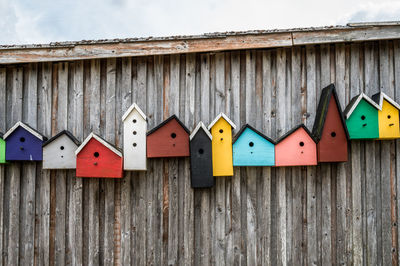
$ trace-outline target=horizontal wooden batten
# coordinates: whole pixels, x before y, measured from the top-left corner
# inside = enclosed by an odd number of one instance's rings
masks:
[[[208,52],[281,47],[288,47],[302,45],[347,42],[396,39],[400,37],[400,25],[390,24],[386,25],[378,24],[376,26],[368,25],[328,27],[284,30],[236,32],[220,33],[192,36],[183,36],[159,38],[120,39],[112,40],[69,42],[54,43],[46,45],[28,45],[0,46],[0,64],[9,64],[39,62],[66,61],[75,60],[109,58],[139,56]]]

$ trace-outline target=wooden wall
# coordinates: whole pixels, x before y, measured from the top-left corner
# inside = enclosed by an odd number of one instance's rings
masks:
[[[399,141],[351,141],[350,162],[312,167],[260,168],[235,168],[233,177],[217,178],[215,188],[193,191],[190,186],[189,159],[149,159],[148,172],[127,172],[122,180],[76,179],[73,171],[43,171],[40,163],[12,163],[0,167],[0,248],[3,264],[71,265],[130,265],[191,265],[271,265],[302,264],[306,265],[351,264],[388,265],[399,261],[398,236],[400,173]],[[170,115],[177,114],[191,130],[201,120],[207,124],[220,112],[224,112],[239,126],[247,122],[274,139],[302,121],[311,129],[321,89],[332,82],[336,84],[343,109],[351,97],[364,90],[369,96],[381,90],[400,102],[400,40],[351,44],[339,44],[278,49],[114,59],[21,65],[0,66],[0,131],[5,131],[20,119],[50,137],[66,127],[81,140],[93,130],[121,148],[123,138],[121,116],[132,102],[137,102],[149,118],[149,130]]]

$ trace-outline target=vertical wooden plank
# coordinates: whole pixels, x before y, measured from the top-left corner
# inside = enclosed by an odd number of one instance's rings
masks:
[[[211,260],[210,255],[211,242],[210,205],[210,190],[200,190],[199,193],[200,208],[199,217],[196,217],[196,224],[198,221],[199,225],[195,227],[199,229],[199,234],[195,237],[199,239],[199,247],[195,250],[198,250],[199,254],[199,259],[195,261],[195,264],[200,265],[209,265]],[[204,122],[207,126],[211,120],[210,113],[210,59],[209,54],[202,54],[200,57],[200,87],[199,91],[200,95],[200,120]]]
[[[168,197],[169,201],[168,238],[168,264],[174,264],[178,263],[178,234],[179,230],[178,225],[179,220],[178,218],[179,212],[178,195],[179,159],[170,159],[168,163],[169,167],[169,172],[168,181],[169,187],[168,191],[169,195]],[[169,107],[167,108],[169,115],[175,114],[179,114],[179,105],[180,99],[179,95],[180,69],[180,55],[172,55],[170,63],[170,86],[168,92],[168,100],[166,100],[165,105]]]
[[[347,263],[353,263],[357,265],[363,265],[362,236],[362,204],[361,200],[362,196],[361,173],[360,150],[360,141],[351,141],[351,151],[349,158],[351,162],[351,181],[352,213],[351,222],[352,220],[352,259]],[[360,93],[363,85],[360,70],[360,49],[359,44],[351,44],[350,53],[351,53],[350,62],[350,99]]]
[[[105,139],[114,144],[116,140],[116,92],[116,59],[107,59],[106,66],[106,106],[102,108],[106,110],[105,131]],[[115,180],[104,180],[104,198],[105,202],[104,209],[104,229],[104,252],[103,263],[106,265],[110,265],[114,263],[114,188]]]
[[[10,265],[17,265],[19,262],[19,250],[20,246],[19,223],[20,215],[19,211],[20,205],[20,176],[21,164],[17,162],[11,164],[9,170],[10,179],[9,214],[8,251],[8,259],[7,263]],[[20,67],[14,67],[12,70],[11,101],[11,121],[12,125],[22,120],[22,111],[23,89],[23,69]]]
[[[226,211],[225,202],[225,178],[223,177],[221,178],[216,178],[215,193],[215,240],[214,244],[215,264],[219,265],[224,262],[225,254],[225,209]],[[215,57],[215,90],[214,94],[215,102],[214,110],[215,115],[221,112],[225,112],[225,53],[218,53]]]
[[[126,170],[124,177],[120,182],[121,198],[121,214],[120,218],[121,226],[121,261],[120,265],[130,265],[133,261],[131,257],[131,240],[132,236],[131,221],[132,210],[131,205],[131,173]],[[132,62],[131,58],[122,58],[122,79],[121,90],[122,96],[121,108],[123,113],[129,108],[132,103],[131,78],[132,80]],[[116,119],[121,119],[121,117],[116,117]]]
[[[88,182],[89,187],[88,196],[88,233],[89,237],[88,242],[88,265],[98,265],[100,262],[99,253],[100,255],[99,238],[99,179],[89,179]],[[100,130],[100,64],[100,60],[90,60],[90,78],[88,90],[89,96],[89,119],[90,131],[99,134]]]
[[[1,67],[0,70],[0,131],[5,133],[6,127],[6,101],[7,97],[6,92],[6,68]],[[3,221],[4,217],[4,202],[5,200],[4,196],[5,172],[5,168],[2,164],[0,167],[0,251],[3,255],[5,252],[3,243],[4,235],[4,225]],[[3,261],[4,257],[0,261],[0,265],[3,265]]]
[[[153,162],[154,170],[154,187],[157,192],[153,196],[155,202],[154,207],[154,230],[153,234],[155,246],[154,249],[155,262],[154,260],[155,265],[161,265],[161,257],[162,247],[163,241],[160,241],[162,238],[163,219],[162,221],[163,205],[163,160],[161,159]],[[163,56],[155,56],[154,61],[154,79],[155,99],[151,101],[148,95],[148,111],[154,111],[153,119],[149,122],[148,127],[151,128],[161,122],[163,118]]]
[[[67,240],[67,248],[70,252],[70,263],[73,265],[83,265],[83,259],[82,255],[83,247],[83,206],[83,187],[82,178],[75,178],[75,170],[70,170],[68,173],[68,179],[70,179],[71,183],[69,190],[68,228],[69,232],[69,236]],[[70,130],[78,140],[83,141],[84,136],[83,133],[83,88],[84,84],[83,77],[83,61],[76,61],[72,69],[73,82],[70,86],[70,96],[69,101],[72,105],[69,112],[68,127]]]
[[[39,202],[37,210],[37,214],[40,220],[39,225],[38,255],[37,260],[37,265],[49,265],[49,241],[50,233],[49,229],[50,225],[50,170],[41,170],[41,174],[40,181],[37,188],[37,202]],[[47,136],[51,135],[51,121],[52,99],[52,63],[42,63],[41,78],[40,82],[41,86],[39,89],[39,108],[40,112],[38,114],[38,130],[43,134]]]
[[[286,240],[287,230],[286,211],[287,207],[286,194],[286,168],[276,168],[276,174],[277,182],[276,180],[277,206],[277,265],[285,265],[288,263],[287,252],[287,244]],[[276,125],[277,136],[283,135],[289,128],[288,114],[290,113],[290,107],[286,103],[287,99],[286,72],[286,49],[278,49],[276,54],[277,58],[276,67],[277,78],[276,95],[276,104],[277,108]]]
[[[21,242],[20,259],[21,264],[34,264],[34,250],[35,206],[35,192],[36,170],[36,163],[28,162],[23,164],[22,175],[23,177],[21,181],[21,211],[20,236],[23,241]],[[37,129],[37,88],[38,68],[37,64],[29,64],[24,70],[25,77],[23,86],[24,88],[24,96],[27,100],[23,104],[24,109],[23,120],[31,126]]]
[[[397,245],[396,249],[397,255],[397,264],[400,260],[400,254],[398,245],[400,242],[400,235],[398,231],[398,224],[400,220],[400,212],[399,208],[400,202],[400,197],[397,195],[400,195],[400,179],[397,177],[400,172],[400,158],[397,154],[400,149],[400,140],[396,140],[395,147],[396,151],[396,166],[395,170],[396,172],[396,183],[395,192],[397,196],[392,204],[397,208],[397,222],[393,224],[394,229],[397,229],[397,239],[393,239],[393,241],[397,241]],[[394,71],[394,99],[396,102],[400,102],[400,41],[397,40],[393,42]]]
[[[336,257],[337,263],[341,264],[345,264],[347,261],[347,240],[346,236],[348,235],[346,224],[347,217],[346,216],[346,208],[347,210],[346,201],[347,197],[346,192],[346,183],[348,178],[346,168],[346,163],[338,163],[336,166],[336,177],[334,177],[337,183],[336,186],[337,191],[336,196],[336,213],[337,217],[336,222],[337,227],[336,234]],[[335,83],[339,101],[343,105],[340,107],[344,110],[346,87],[345,80],[346,82],[346,60],[345,55],[346,52],[344,43],[336,46],[335,52],[336,54],[336,79]]]
[[[379,171],[376,168],[375,157],[373,156],[367,161],[365,161],[366,187],[366,208],[367,222],[366,227],[367,237],[366,241],[367,245],[366,255],[367,253],[367,264],[376,265],[380,259],[378,254],[377,231],[377,188],[376,171]],[[375,59],[374,56],[374,48],[372,44],[366,44],[364,52],[365,54],[365,93],[370,96],[378,91],[375,86],[377,83],[377,77],[374,68]],[[371,154],[375,154],[375,143],[372,141],[365,141],[365,154],[367,158]]]
[[[394,159],[394,141],[381,141],[380,159],[381,169],[380,168],[381,199],[381,214],[382,223],[381,221],[382,229],[382,265],[389,265],[392,261],[392,236],[391,201],[391,179],[393,168],[392,164]],[[379,71],[380,91],[385,92],[390,97],[394,97],[394,79],[392,66],[393,58],[389,58],[389,48],[388,41],[381,41],[379,44]]]
[[[66,241],[65,237],[66,233],[66,223],[67,181],[67,172],[64,170],[60,170],[56,172],[56,197],[53,199],[51,204],[55,203],[56,212],[55,219],[55,265],[65,264],[65,251],[66,247],[65,245]],[[58,63],[57,84],[53,84],[53,86],[57,86],[57,104],[53,106],[53,109],[56,113],[55,129],[53,135],[67,128],[68,124],[68,63]]]
[[[247,191],[246,198],[246,213],[241,215],[246,215],[246,232],[247,252],[246,256],[248,265],[255,265],[257,261],[257,239],[256,235],[257,223],[256,213],[257,181],[257,169],[253,167],[247,167],[246,172],[247,175],[246,180]],[[246,78],[245,89],[245,106],[246,122],[254,125],[257,121],[256,98],[262,99],[262,95],[256,95],[256,60],[254,51],[246,51],[246,73],[245,80]]]
[[[272,172],[270,167],[263,167],[261,177],[263,181],[261,190],[263,191],[261,199],[261,209],[262,215],[260,218],[259,226],[263,229],[260,231],[262,239],[262,251],[260,255],[261,258],[260,262],[264,265],[271,265],[271,240],[272,236],[271,223],[271,211],[272,207],[271,198],[271,184]],[[275,130],[274,126],[275,122],[274,105],[275,92],[273,82],[272,74],[271,51],[262,51],[262,84],[263,104],[262,127],[264,133],[268,136],[272,136],[272,134]]]
[[[184,252],[183,264],[188,265],[192,265],[194,261],[194,193],[190,183],[190,164],[189,159],[185,159],[184,188],[183,186],[184,194],[184,200],[183,198],[184,208],[183,214],[184,220],[184,226],[183,230],[184,238],[183,244]],[[190,54],[186,56],[185,86],[186,90],[184,111],[185,125],[191,130],[193,130],[195,123],[195,112],[199,111],[196,107],[195,87],[196,69],[196,58],[195,54]]]
[[[307,169],[307,239],[307,264],[312,265],[316,265],[318,261],[317,234],[317,216],[316,209],[317,211],[316,200],[316,167],[310,165]],[[316,52],[314,46],[307,46],[306,49],[307,94],[307,108],[306,127],[311,128],[314,122],[315,118],[316,104],[317,100],[316,95]]]
[[[331,169],[330,165],[325,165],[321,165],[321,177],[322,179],[321,183],[322,187],[321,188],[322,196],[321,200],[322,208],[322,237],[321,241],[322,253],[322,264],[326,265],[332,263],[332,243],[331,241],[332,237],[331,233],[332,217],[331,207],[332,202],[331,191]],[[322,45],[321,48],[321,55],[320,84],[317,90],[317,99],[319,99],[320,92],[322,88],[330,84],[330,47],[327,45]]]
[[[291,247],[292,252],[292,263],[300,263],[302,260],[302,231],[303,226],[302,199],[303,194],[302,175],[301,167],[293,167],[292,170],[291,180],[292,202],[288,203],[292,205],[292,225],[291,234],[293,235]],[[302,76],[301,59],[301,47],[296,47],[292,49],[291,62],[291,110],[291,126],[294,126],[302,122],[302,100],[301,102],[303,91],[301,81]]]

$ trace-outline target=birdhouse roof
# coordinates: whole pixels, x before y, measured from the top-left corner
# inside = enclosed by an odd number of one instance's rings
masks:
[[[92,132],[84,141],[78,148],[75,152],[76,155],[78,155],[81,150],[85,147],[92,138],[96,139],[98,141],[106,147],[112,151],[119,156],[122,157],[122,151],[113,145],[97,135]]]
[[[230,124],[233,129],[237,128],[236,127],[236,126],[224,113],[220,113],[210,124],[208,127],[208,130],[210,130],[220,118],[222,118]]]
[[[399,110],[400,110],[400,105],[397,103],[391,98],[383,92],[380,92],[375,94],[371,97],[373,101],[377,103],[380,107],[382,110],[383,103],[383,99],[384,99],[394,106],[396,108]]]
[[[124,114],[122,117],[122,121],[126,121],[125,120],[134,109],[136,109],[138,112],[146,122],[147,120],[146,115],[144,113],[139,107],[136,103],[133,103]]]
[[[81,144],[79,140],[74,137],[72,133],[67,130],[63,130],[56,135],[51,138],[44,143],[43,142],[43,147],[44,147],[60,137],[60,136],[65,135],[70,139],[78,146]]]
[[[276,143],[276,142],[259,131],[248,124],[244,124],[246,125],[242,126],[238,133],[235,136],[233,142],[233,144],[238,140],[246,128],[248,128],[256,133],[269,142],[275,145]]]
[[[190,140],[192,140],[192,138],[196,135],[200,128],[201,129],[202,129],[210,139],[211,140],[212,140],[212,136],[209,131],[206,127],[203,122],[199,122],[195,129],[193,131],[190,136]]]
[[[299,124],[287,132],[276,141],[276,143],[278,143],[282,141],[296,131],[301,128],[303,128],[306,132],[311,138],[315,143],[317,143],[316,139],[314,137],[308,129],[304,124]]]
[[[18,122],[4,134],[3,139],[5,139],[9,136],[19,127],[21,127],[37,138],[43,141],[46,141],[47,139],[47,138],[37,131],[28,125],[20,121]]]
[[[343,114],[341,108],[334,84],[330,84],[330,85],[326,87],[322,90],[320,100],[318,106],[316,115],[312,132],[316,140],[319,141],[321,138],[325,122],[329,107],[332,94],[333,94],[339,113],[340,119],[346,135],[347,139],[349,139],[349,135]]]
[[[360,94],[352,98],[350,102],[345,109],[343,113],[344,113],[344,116],[347,120],[351,115],[352,113],[355,109],[361,100],[363,99],[366,101],[378,110],[381,110],[381,107],[364,93],[360,93]]]
[[[175,119],[184,130],[189,134],[190,134],[190,132],[186,126],[180,121],[176,115],[172,115],[161,123],[149,131],[147,132],[147,136],[153,133],[158,130],[158,129],[162,127],[172,120]]]

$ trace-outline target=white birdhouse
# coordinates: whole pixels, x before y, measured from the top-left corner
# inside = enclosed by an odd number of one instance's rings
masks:
[[[81,143],[68,131],[64,130],[44,143],[43,146],[43,169],[76,169],[76,159],[75,152]]]
[[[147,124],[146,117],[142,110],[134,102],[130,107],[125,113],[122,118],[123,123],[124,127],[124,141],[123,145],[124,159],[124,170],[147,170],[146,145],[146,138]]]

